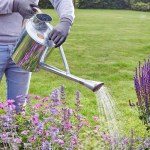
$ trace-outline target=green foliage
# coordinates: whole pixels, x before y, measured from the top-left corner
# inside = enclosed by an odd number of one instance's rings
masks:
[[[134,10],[143,11],[150,11],[150,2],[146,3],[140,2],[138,2],[132,5],[131,4],[131,8]]]
[[[120,9],[123,8],[127,8],[127,6],[124,0],[118,0],[120,1],[116,0],[79,0],[79,4],[78,7],[81,8],[116,8]]]
[[[79,8],[105,8],[103,9],[107,8],[110,9],[108,8],[117,9],[130,9],[142,11],[149,11],[150,7],[150,0],[79,0],[78,5]]]
[[[49,0],[40,0],[39,3],[39,7],[42,8],[46,8],[44,9],[49,8],[53,8],[53,7]]]

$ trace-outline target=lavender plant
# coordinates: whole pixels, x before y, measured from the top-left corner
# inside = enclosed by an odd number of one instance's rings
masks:
[[[27,96],[27,104],[25,109],[21,103],[20,105],[24,111],[19,114],[15,113],[15,106],[13,100],[9,100],[5,103],[0,102],[0,108],[5,110],[5,113],[0,116],[0,149],[10,149],[14,150],[25,149],[46,150],[57,149],[62,149],[71,150],[76,148],[78,144],[79,136],[79,131],[83,126],[85,118],[80,114],[80,95],[78,91],[76,93],[75,104],[75,108],[68,108],[66,104],[65,94],[64,89],[64,85],[59,89],[55,89],[49,97],[39,98],[41,97],[37,96],[33,97],[39,102],[35,104],[31,104],[31,97]]]
[[[140,62],[138,66],[136,69],[135,75],[134,78],[134,84],[137,97],[138,100],[136,104],[132,104],[130,103],[131,106],[136,106],[137,108],[139,113],[139,117],[142,121],[147,127],[147,131],[148,130],[150,129],[150,59],[148,59],[148,61],[145,60],[143,65],[142,66]]]

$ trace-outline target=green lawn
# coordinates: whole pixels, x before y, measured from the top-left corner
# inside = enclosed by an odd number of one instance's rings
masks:
[[[137,101],[135,93],[134,88],[133,78],[135,69],[139,61],[143,62],[143,60],[148,58],[150,50],[150,13],[146,12],[129,11],[117,10],[76,10],[76,18],[70,34],[65,44],[63,45],[68,62],[70,67],[71,73],[80,77],[92,80],[103,81],[108,89],[109,88],[111,94],[115,100],[117,104],[117,109],[120,116],[118,120],[120,122],[122,122],[122,127],[125,133],[129,134],[130,128],[134,128],[136,135],[142,135],[146,132],[144,127],[141,122],[138,118],[138,114],[136,110],[130,108],[128,104],[129,99],[134,102]],[[30,93],[42,96],[46,96],[50,94],[53,89],[58,87],[64,84],[66,88],[68,103],[72,104],[74,99],[74,94],[76,90],[80,91],[82,95],[81,102],[84,105],[83,110],[83,114],[89,118],[98,115],[96,100],[95,94],[88,89],[79,84],[73,82],[69,80],[41,70],[39,73],[33,73],[31,83],[30,89]],[[57,48],[52,54],[47,61],[47,63],[52,64],[58,67],[63,68],[63,64],[59,53]],[[50,14],[53,18],[52,24],[55,25],[59,22],[58,17],[53,10],[45,10],[45,12]],[[1,86],[1,92],[0,99],[5,99],[5,83],[3,78]]]

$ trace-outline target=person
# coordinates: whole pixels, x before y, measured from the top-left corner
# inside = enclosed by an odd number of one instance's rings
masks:
[[[11,58],[15,44],[19,38],[20,35],[23,29],[23,25],[22,24],[24,19],[28,19],[30,18],[36,13],[33,7],[38,7],[38,1],[40,0],[0,0],[0,82],[2,78],[5,73],[6,79],[6,89],[7,93],[6,94],[6,99],[8,100],[12,100],[12,98],[15,102],[14,103],[16,107],[16,111],[20,112],[21,110],[19,103],[25,104],[25,98],[20,96],[19,98],[19,95],[27,95],[28,93],[30,82],[31,77],[31,73],[18,67],[13,61]],[[59,24],[55,26],[53,30],[49,36],[51,40],[53,40],[56,46],[57,47],[58,47],[64,43],[69,33],[69,32],[74,20],[74,7],[72,1],[73,0],[50,0],[55,9],[59,16],[60,20]]]

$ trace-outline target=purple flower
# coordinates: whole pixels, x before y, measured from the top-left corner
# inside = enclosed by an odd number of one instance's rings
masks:
[[[34,136],[30,136],[32,137],[28,137],[29,142],[34,143],[36,141],[36,137]]]
[[[51,126],[50,131],[52,135],[57,135],[59,133],[59,129],[56,127],[52,127]]]
[[[102,138],[110,144],[112,143],[110,135],[107,134],[103,132],[101,134]]]
[[[94,130],[96,133],[99,129],[99,126],[98,125],[94,127],[96,128]]]
[[[33,116],[31,121],[33,122],[31,123],[35,125],[38,124],[39,121],[38,116]]]
[[[51,95],[52,100],[54,103],[58,103],[60,100],[59,94],[59,90],[56,89]]]
[[[34,134],[37,134],[42,135],[44,128],[44,123],[38,123],[38,125],[34,131]]]
[[[150,138],[146,140],[145,139],[144,144],[145,148],[150,148]]]
[[[25,130],[21,132],[21,134],[26,135],[29,133],[29,130]]]
[[[72,147],[75,147],[78,143],[78,138],[75,136],[74,135],[71,139],[71,143],[70,143]]]
[[[2,118],[3,123],[12,121],[12,118],[8,115],[1,115],[1,120]]]
[[[144,124],[148,124],[148,118],[146,118],[150,116],[150,57],[146,63],[146,59],[144,62],[143,67],[139,61],[139,63],[138,67],[136,69],[134,79],[134,85],[138,101],[137,104],[139,105],[137,105],[139,113],[139,115]],[[141,117],[141,116],[145,116],[146,117]]]
[[[72,126],[70,122],[68,121],[67,120],[64,124],[64,128],[65,130],[69,130],[72,129]]]
[[[20,138],[15,138],[14,137],[13,142],[19,144],[22,142],[22,139]]]
[[[61,139],[58,139],[57,142],[58,144],[63,145],[66,143]]]
[[[0,137],[3,139],[7,138],[8,136],[7,132],[3,132],[5,133],[1,133]]]
[[[43,143],[42,141],[41,150],[51,150],[50,143],[48,141],[44,141]]]
[[[59,115],[59,111],[58,108],[51,108],[50,106],[50,111],[52,115]]]
[[[66,108],[62,108],[63,114],[63,119],[65,120],[69,120],[69,119],[71,116],[73,112],[72,109]]]
[[[30,143],[24,143],[24,148],[28,148],[32,146],[32,144]]]
[[[78,91],[76,91],[76,99],[75,97],[76,104],[75,104],[78,108],[80,105],[80,92]]]

